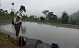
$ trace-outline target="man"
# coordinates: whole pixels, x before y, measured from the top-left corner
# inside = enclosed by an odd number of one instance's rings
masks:
[[[20,27],[22,23],[21,19],[22,17],[17,14],[17,16],[12,19],[12,23],[14,26],[16,33],[16,39],[18,42],[19,37]]]

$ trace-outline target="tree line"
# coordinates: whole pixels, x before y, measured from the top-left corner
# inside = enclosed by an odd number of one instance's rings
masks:
[[[28,17],[27,13],[26,15],[22,15],[23,10],[25,13],[26,11],[25,6],[21,5],[19,11],[21,11],[21,16],[23,16],[23,20],[36,20],[47,21],[53,23],[51,22],[58,23],[68,24],[72,23],[70,24],[75,24],[76,21],[73,19],[75,17],[70,17],[66,11],[62,12],[62,15],[59,19],[58,16],[54,14],[55,13],[48,11],[50,10],[45,10],[41,12],[45,15],[45,17],[43,16],[38,17],[35,15],[31,15]],[[10,16],[14,16],[15,14],[13,13],[16,13],[12,11],[9,13],[8,12],[7,10],[0,9],[0,16],[2,12],[3,13],[9,14],[9,15]],[[18,13],[17,11],[16,14]]]
[[[62,15],[59,19],[57,15],[55,15],[52,11],[50,12],[49,10],[45,10],[41,12],[45,15],[45,17],[43,16],[38,17],[35,15],[30,15],[29,18],[27,14],[25,15],[21,14],[24,12],[26,12],[25,6],[21,5],[19,11],[18,11],[16,12],[15,13],[11,7],[11,12],[9,14],[7,10],[0,9],[0,15],[3,13],[8,14],[10,16],[15,16],[15,15],[19,13],[17,12],[19,12],[20,15],[23,16],[24,21],[25,20],[38,20],[45,21],[53,23],[53,22],[56,23],[71,24],[78,24],[79,19],[74,19],[75,17],[71,17],[71,16],[75,16],[76,14],[77,17],[76,18],[78,18],[79,13],[78,15],[79,10],[78,12],[73,14],[73,15],[69,16],[67,12],[65,11],[62,12]],[[10,4],[13,5],[13,9],[15,4],[14,3]]]
[[[49,10],[44,10],[42,13],[46,16],[46,20],[57,22],[59,22],[64,23],[62,24],[68,23],[69,20],[69,16],[67,12],[65,11],[63,12],[61,17],[60,18],[56,17],[58,16],[56,15],[52,12],[49,12]]]

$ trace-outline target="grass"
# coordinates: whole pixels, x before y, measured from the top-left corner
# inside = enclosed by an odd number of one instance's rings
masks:
[[[22,19],[24,21],[36,22],[45,23],[49,23],[56,24],[60,24],[60,22],[48,20],[43,20],[45,21],[38,19],[40,18],[30,18],[23,16]],[[13,15],[12,17],[10,14],[6,13],[0,12],[0,20],[13,20],[11,19],[15,16]]]
[[[7,13],[0,12],[0,20],[10,20],[14,17],[12,16]]]
[[[10,35],[2,33],[1,31],[0,33],[0,48],[22,48],[22,47],[19,47],[18,44],[18,43],[14,38],[10,37]],[[28,47],[23,47],[25,48],[26,48]]]

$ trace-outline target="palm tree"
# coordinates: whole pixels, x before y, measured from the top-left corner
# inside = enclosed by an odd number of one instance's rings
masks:
[[[26,12],[25,6],[21,5],[19,11],[24,12],[22,11]]]
[[[22,17],[22,12],[26,12],[25,6],[21,5],[19,11],[19,13]]]

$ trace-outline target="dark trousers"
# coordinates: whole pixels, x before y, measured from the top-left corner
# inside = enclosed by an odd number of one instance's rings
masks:
[[[20,30],[20,26],[13,26],[15,27],[16,35],[17,37],[19,34]]]

